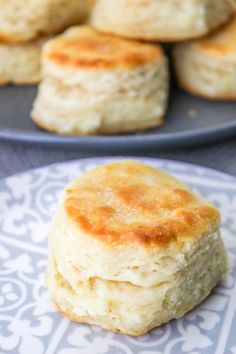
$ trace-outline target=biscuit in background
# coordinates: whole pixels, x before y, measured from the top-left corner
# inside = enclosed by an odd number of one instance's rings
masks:
[[[68,26],[77,24],[85,18],[88,14],[93,0],[28,0],[27,2],[20,0],[0,0],[0,41],[17,43],[18,42],[23,42],[31,40],[43,34],[49,34],[64,30]]]
[[[41,50],[43,45],[50,37],[43,37],[26,43],[9,44],[0,42],[0,85],[4,85],[9,83],[18,84],[34,84],[39,82],[41,78],[41,62],[40,64]]]
[[[200,96],[211,99],[226,100],[236,100],[236,17],[234,20],[213,34],[204,38],[175,45],[173,54],[174,58],[174,63],[177,79],[180,87],[194,95]]]
[[[44,46],[42,58],[43,72],[43,79],[32,112],[32,117],[35,123],[47,130],[62,134],[105,134],[127,132],[132,132],[158,126],[162,123],[166,108],[168,93],[168,73],[167,60],[160,46],[144,44],[135,41],[131,41],[108,35],[99,33],[87,26],[79,26],[70,29],[60,36],[54,38]]]
[[[226,254],[220,235],[220,215],[216,208],[202,197],[193,193],[187,185],[165,173],[143,164],[133,161],[120,161],[96,168],[84,174],[70,184],[65,191],[49,235],[49,259],[47,273],[47,283],[53,299],[62,313],[75,321],[95,324],[124,334],[141,335],[158,326],[174,318],[179,318],[206,298],[226,270]]]
[[[208,33],[224,23],[231,18],[235,10],[235,0],[141,0],[97,0],[91,14],[90,22],[95,27],[101,31],[138,39],[161,41],[178,41],[201,36]]]
[[[49,23],[50,24],[49,31],[54,33],[65,29],[70,26],[78,24],[86,19],[89,14],[92,7],[95,1],[96,0],[50,0]]]

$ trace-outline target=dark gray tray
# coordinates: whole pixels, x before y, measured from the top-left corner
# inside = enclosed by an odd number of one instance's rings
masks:
[[[74,137],[54,135],[43,131],[36,127],[31,120],[29,114],[36,91],[36,87],[17,87],[10,86],[0,89],[0,140],[20,142],[50,147],[75,147],[81,150],[92,151],[125,151],[141,151],[168,148],[179,148],[188,146],[199,145],[232,136],[236,136],[236,102],[212,102],[193,97],[179,90],[174,89],[171,95],[169,109],[166,120],[166,124],[162,127],[157,129],[153,129],[143,133],[109,136]],[[196,117],[192,117],[189,114],[190,109],[196,111]]]

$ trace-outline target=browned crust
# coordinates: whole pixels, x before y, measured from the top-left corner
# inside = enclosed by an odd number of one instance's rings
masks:
[[[163,52],[160,46],[146,44],[134,41],[130,41],[98,32],[87,26],[78,26],[68,31],[63,35],[58,37],[51,41],[44,53],[44,61],[51,61],[61,67],[69,67],[87,69],[109,69],[119,67],[136,67],[156,60],[164,56]]]
[[[0,32],[0,43],[9,44],[25,44],[25,43],[34,41],[46,36],[55,34],[55,30],[43,30],[35,32],[34,35],[28,36],[18,35],[14,34],[10,35],[6,33],[2,32]],[[62,30],[56,32],[62,32],[63,28]]]
[[[25,42],[25,38],[21,36],[13,35],[14,34],[10,35],[9,35],[3,32],[0,32],[0,42],[3,43],[12,43],[10,44],[17,43],[21,43]],[[28,38],[26,39],[28,40],[32,39],[30,38],[32,37]]]
[[[10,35],[7,34],[3,32],[0,32],[0,43],[9,44],[25,44],[26,42],[30,42],[36,40],[49,34],[55,32],[53,31],[41,31],[34,34],[35,35],[27,36],[27,37],[14,34]]]
[[[0,85],[1,87],[5,86],[9,84],[9,81],[4,79],[5,80],[1,79],[0,80]]]
[[[146,165],[130,161],[123,161],[106,165],[91,172],[88,177],[81,178],[70,188],[66,190],[64,200],[64,209],[68,217],[84,234],[97,239],[108,245],[127,244],[140,244],[145,247],[150,246],[164,247],[170,244],[180,245],[187,239],[193,239],[200,236],[209,230],[219,226],[220,219],[218,210],[210,205],[199,201],[196,196],[179,182]],[[152,179],[152,184],[147,183],[146,180]]]
[[[66,211],[70,218],[77,223],[84,232],[105,242],[113,244],[122,243],[139,243],[143,245],[158,245],[159,247],[167,245],[173,242],[177,243],[185,238],[191,237],[201,234],[201,228],[198,226],[202,224],[208,219],[213,218],[215,213],[215,220],[218,215],[215,212],[213,208],[207,207],[195,208],[195,210],[183,209],[179,212],[175,219],[170,219],[163,223],[162,222],[152,223],[149,225],[142,225],[140,222],[129,227],[122,225],[117,229],[107,224],[104,219],[112,216],[110,214],[105,212],[103,208],[93,211],[96,215],[99,221],[94,220],[90,221],[89,218],[82,214],[77,207],[77,201],[71,198],[66,201],[65,206]]]
[[[164,119],[162,118],[157,118],[155,122],[152,121],[151,123],[147,124],[148,123],[141,124],[138,126],[134,128],[130,128],[126,129],[124,127],[120,126],[119,130],[115,130],[109,129],[110,130],[105,132],[101,131],[97,131],[94,133],[85,134],[90,136],[97,135],[111,135],[129,133],[133,133],[145,131],[145,130],[155,128],[163,125],[164,123]],[[44,119],[33,117],[32,119],[34,123],[40,127],[41,128],[56,134],[59,134],[56,127],[54,125],[45,123]],[[72,135],[76,135],[80,136],[80,134],[70,134]]]
[[[213,33],[213,35],[203,37],[203,38],[196,40],[196,44],[203,50],[208,53],[215,55],[219,55],[224,58],[225,56],[229,55],[229,56],[236,52],[236,43],[235,45],[236,37],[236,16],[235,16],[232,21],[230,21],[219,29],[219,30]]]

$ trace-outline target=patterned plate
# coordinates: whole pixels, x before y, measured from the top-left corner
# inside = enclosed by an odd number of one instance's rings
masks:
[[[155,167],[159,167],[190,183],[194,188],[206,196],[221,209],[223,221],[222,233],[228,250],[229,260],[229,271],[220,284],[203,304],[182,318],[154,330],[148,335],[137,338],[119,335],[106,331],[94,326],[76,324],[61,316],[57,311],[51,301],[44,283],[44,275],[47,258],[47,233],[49,224],[57,203],[59,194],[71,178],[93,167],[115,159],[105,158],[87,159],[74,162],[57,164],[10,177],[0,182],[0,259],[0,354],[111,354],[179,354],[183,353],[196,354],[236,354],[236,195],[236,179],[209,169],[182,163],[147,158],[139,159]]]

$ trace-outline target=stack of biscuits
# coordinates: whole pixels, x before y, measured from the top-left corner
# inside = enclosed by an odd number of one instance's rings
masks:
[[[211,99],[236,99],[236,19],[235,15],[236,5],[236,0],[137,0],[133,1],[119,0],[97,0],[91,16],[91,22],[94,27],[103,32],[149,41],[168,42],[181,42],[174,45],[174,66],[178,83],[184,89],[192,94]]]
[[[61,312],[74,321],[98,325],[110,330],[135,336],[145,334],[153,328],[183,315],[205,299],[218,282],[226,269],[226,254],[220,234],[220,216],[218,210],[204,198],[192,192],[186,184],[165,173],[138,162],[124,160],[98,167],[82,175],[66,188],[55,216],[49,236],[49,253],[47,273],[47,285],[54,301]]]
[[[27,4],[20,0],[0,0],[0,84],[3,85],[8,83],[21,84],[29,84],[39,82],[41,74],[40,71],[40,54],[42,46],[49,37],[58,33],[71,25],[77,24],[87,15],[89,2],[77,0],[29,0]]]
[[[217,39],[198,39],[228,23],[233,18],[235,10],[235,0],[131,0],[97,0],[92,3],[89,20],[86,26],[78,26],[68,30],[56,38],[51,40],[44,46],[42,58],[43,78],[32,112],[32,118],[38,126],[55,133],[73,135],[108,134],[134,132],[158,126],[163,123],[168,104],[169,84],[168,60],[159,42],[182,42],[174,47],[174,57],[177,76],[181,86],[195,94],[204,95],[211,98],[231,97],[228,91],[235,89],[234,79],[236,75],[236,63],[229,52],[226,60],[230,63],[230,68],[221,68],[224,61],[215,48],[218,44]],[[222,78],[227,81],[222,85]],[[232,29],[235,25],[229,25]],[[211,45],[206,45],[210,41]]]
[[[25,8],[19,0],[1,0],[0,5],[0,83],[29,83],[38,82],[42,74],[42,80],[31,114],[33,121],[42,128],[55,133],[71,135],[110,134],[133,132],[160,126],[163,122],[168,107],[169,85],[169,74],[168,61],[164,51],[159,43],[174,43],[173,59],[177,80],[181,87],[192,94],[211,99],[236,99],[236,47],[234,41],[236,34],[236,21],[235,17],[236,0],[65,0],[30,0]],[[47,38],[65,29],[67,31],[54,38]],[[87,25],[77,25],[85,19]],[[40,53],[43,45],[42,60],[40,63]],[[72,24],[77,26],[68,29]]]

